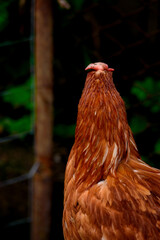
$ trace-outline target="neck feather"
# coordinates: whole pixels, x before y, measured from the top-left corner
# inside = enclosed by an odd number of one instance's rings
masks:
[[[128,145],[129,139],[129,128],[126,115],[125,106],[123,101],[116,89],[113,82],[112,77],[112,73],[104,71],[99,71],[99,73],[95,72],[88,73],[85,85],[79,104],[78,109],[78,113],[74,147],[77,149],[76,163],[77,171],[81,172],[81,174],[85,176],[87,170],[90,176],[96,174],[97,178],[99,169],[105,168],[106,174],[110,171],[115,172],[118,165],[120,161],[127,159],[129,149]]]

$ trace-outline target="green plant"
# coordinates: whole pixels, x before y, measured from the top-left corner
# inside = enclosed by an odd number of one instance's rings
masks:
[[[11,119],[13,118],[7,116],[3,117],[0,121],[0,128],[1,132],[6,131],[10,134],[13,134],[22,132],[26,132],[31,130],[33,126],[34,103],[33,94],[33,77],[30,77],[24,84],[16,86],[16,87],[9,88],[2,96],[2,100],[7,103],[11,104],[12,108],[17,109],[21,107],[22,107],[27,110],[29,110],[29,113],[23,115],[23,113],[20,115],[22,116],[17,119]]]

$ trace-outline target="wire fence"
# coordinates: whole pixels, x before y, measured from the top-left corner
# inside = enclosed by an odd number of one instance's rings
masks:
[[[1,169],[6,172],[5,177],[1,170],[0,192],[1,197],[0,198],[1,212],[0,216],[1,230],[1,237],[7,239],[11,237],[13,233],[12,229],[16,229],[16,226],[21,226],[30,224],[31,220],[31,209],[32,187],[32,179],[39,166],[37,162],[34,163],[34,156],[29,156],[32,157],[30,164],[26,163],[23,167],[27,166],[28,167],[22,171],[27,173],[21,173],[18,169],[12,174],[10,174],[10,169],[15,162],[12,165],[13,158],[16,156],[12,156],[13,151],[10,152],[9,146],[14,146],[16,153],[16,150],[19,143],[23,142],[22,149],[26,147],[25,138],[30,135],[31,141],[31,145],[33,144],[34,130],[34,98],[35,93],[34,78],[34,63],[33,59],[34,53],[34,0],[30,1],[30,7],[31,11],[28,15],[29,17],[28,22],[30,22],[30,36],[15,40],[7,40],[0,43],[0,49],[4,51],[8,49],[12,52],[12,49],[16,49],[18,46],[23,44],[24,52],[26,46],[29,46],[30,52],[28,56],[29,59],[25,59],[29,62],[29,71],[27,75],[33,78],[28,85],[26,85],[15,92],[11,91],[11,87],[6,85],[5,89],[0,92],[1,102],[1,107],[5,103],[1,100],[8,95],[12,100],[16,94],[27,95],[26,104],[32,105],[32,109],[27,113],[29,121],[28,128],[24,131],[23,124],[21,132],[21,126],[19,126],[19,131],[17,131],[17,126],[9,135],[9,131],[4,132],[1,130],[0,142],[1,154],[0,158],[1,164]],[[9,124],[8,116],[3,115],[3,119],[1,119],[1,126],[5,120]],[[22,156],[17,153],[17,158],[21,158]],[[15,115],[14,112],[11,114],[16,116],[16,106],[15,108]],[[6,145],[6,150],[4,154],[3,149],[4,149]],[[25,235],[21,237],[25,240]],[[30,237],[27,233],[27,239]],[[14,168],[18,167],[16,164]],[[33,146],[29,147],[33,149]],[[22,158],[21,161],[25,161]],[[22,85],[17,85],[18,87]],[[29,167],[31,169],[28,171]],[[16,5],[16,1],[11,1],[15,2]],[[24,4],[26,3],[24,0]],[[14,57],[16,58],[16,54]],[[16,143],[14,142],[19,141]]]

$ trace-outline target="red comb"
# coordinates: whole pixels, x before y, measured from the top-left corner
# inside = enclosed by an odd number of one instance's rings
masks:
[[[98,71],[96,70],[103,70],[101,71],[105,70],[110,71],[114,71],[114,69],[112,68],[108,68],[108,65],[104,63],[100,62],[96,62],[98,63],[92,63],[88,65],[85,69],[85,70],[89,70],[89,69]]]

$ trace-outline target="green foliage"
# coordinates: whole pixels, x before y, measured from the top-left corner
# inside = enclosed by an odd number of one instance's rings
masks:
[[[149,108],[150,111],[154,113],[155,112],[159,112],[160,110],[160,81],[157,81],[150,77],[149,77],[142,81],[136,81],[134,85],[131,90],[131,93],[135,95],[141,102],[141,103],[144,107]]]
[[[75,132],[75,125],[68,125],[58,124],[60,125],[56,125],[54,128],[54,135],[57,136],[65,138],[72,137],[74,136]]]
[[[144,131],[147,127],[148,123],[147,124],[147,120],[144,116],[138,115],[134,115],[136,116],[133,116],[131,120],[130,125],[131,128],[133,133],[136,134]]]
[[[3,100],[4,101],[10,103],[15,107],[24,106],[26,109],[31,110],[33,109],[33,101],[31,101],[32,94],[31,87],[31,83],[33,83],[33,77],[29,78],[24,84],[14,87],[8,89],[6,93],[2,96]]]
[[[5,118],[0,121],[1,131],[5,130],[11,134],[21,133],[22,132],[26,132],[30,130],[31,130],[33,122],[32,123],[32,119],[30,115],[28,115],[21,117],[22,118],[16,120],[9,118]]]
[[[137,108],[137,112],[135,115],[134,111],[130,121],[130,125],[132,130],[134,134],[140,134],[140,139],[144,139],[143,144],[141,141],[140,143],[142,154],[143,155],[142,159],[150,165],[157,167],[158,163],[156,165],[153,160],[157,154],[160,154],[160,141],[158,133],[159,131],[158,126],[159,122],[157,120],[158,113],[160,112],[160,81],[157,81],[149,76],[142,81],[135,81],[133,86],[131,89],[131,93],[137,97],[138,101]],[[144,146],[146,145],[150,147],[148,149]],[[154,135],[154,141],[151,141],[151,140]],[[145,138],[148,139],[145,143]],[[152,150],[152,155],[151,153]]]
[[[142,160],[148,164],[153,167],[155,167],[155,166],[151,160],[146,156],[141,156]]]
[[[0,7],[0,31],[2,31],[6,26],[8,22],[8,13],[9,15],[8,11],[8,7],[12,0],[7,0],[9,1],[3,0],[3,1],[1,0]]]
[[[85,1],[86,0],[72,0],[71,2],[71,6],[73,6],[75,10],[81,10],[83,5]]]
[[[131,105],[128,97],[124,96],[122,96],[123,99],[125,103],[126,109],[131,107]]]
[[[155,145],[154,151],[156,154],[160,154],[160,140],[159,138]]]
[[[27,115],[23,115],[18,119],[13,119],[7,116],[6,116],[0,120],[0,132],[6,131],[10,134],[12,134],[30,131],[33,126],[33,122],[34,108],[33,100],[32,98],[33,92],[31,88],[33,87],[33,77],[30,77],[24,84],[16,86],[16,87],[9,88],[2,96],[3,101],[9,103],[15,108],[24,107],[24,109],[29,110],[31,112]]]

